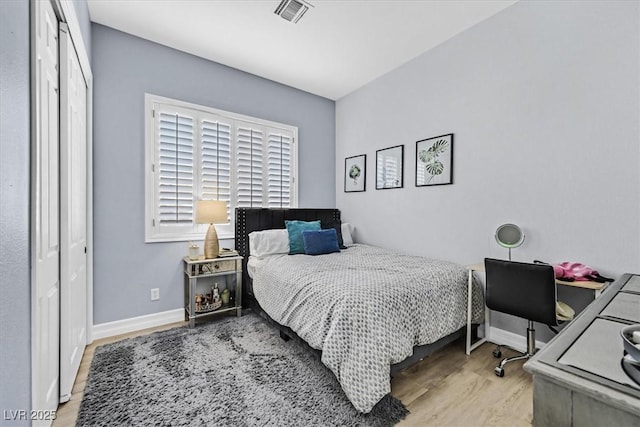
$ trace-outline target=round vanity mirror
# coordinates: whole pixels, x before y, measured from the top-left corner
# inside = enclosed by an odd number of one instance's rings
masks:
[[[524,233],[520,227],[514,224],[503,224],[497,228],[495,236],[497,243],[501,246],[509,249],[519,247],[524,241],[525,237]]]

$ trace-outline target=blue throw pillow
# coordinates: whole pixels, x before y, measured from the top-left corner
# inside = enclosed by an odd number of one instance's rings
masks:
[[[286,220],[285,225],[288,232],[289,240],[289,254],[305,254],[302,234],[303,231],[313,231],[321,229],[321,225],[319,220],[315,221]]]
[[[323,223],[321,223],[321,228],[324,229],[328,229],[332,228],[336,230],[339,248],[342,250],[343,249],[347,249],[343,242],[341,221],[339,219],[338,221],[334,221]]]
[[[332,229],[327,229],[315,231],[303,231],[302,235],[304,246],[304,253],[308,255],[315,255],[326,254],[336,252],[340,252],[337,236],[337,233],[335,229],[331,228]]]

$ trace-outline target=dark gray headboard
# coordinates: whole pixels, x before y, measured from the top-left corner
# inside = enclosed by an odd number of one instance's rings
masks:
[[[302,220],[307,221],[320,220],[323,228],[327,228],[341,221],[340,212],[338,209],[333,209],[319,208],[315,209],[309,208],[276,209],[256,208],[236,208],[235,235],[235,247],[239,254],[244,257],[243,264],[243,306],[250,306],[254,298],[253,293],[251,279],[249,278],[246,266],[249,255],[249,241],[248,234],[254,231],[270,229],[280,229],[285,228],[285,220]]]

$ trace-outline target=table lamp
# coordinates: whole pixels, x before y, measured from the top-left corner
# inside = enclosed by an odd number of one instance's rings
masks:
[[[219,243],[217,233],[214,224],[227,223],[227,204],[225,201],[213,200],[198,200],[196,203],[196,223],[201,224],[209,224],[209,225],[204,242],[204,255],[206,259],[218,258],[219,253]]]

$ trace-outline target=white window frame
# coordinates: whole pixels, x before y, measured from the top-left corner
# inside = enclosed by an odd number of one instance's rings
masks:
[[[227,224],[215,224],[219,239],[233,239],[235,234],[236,180],[236,161],[235,157],[236,145],[236,122],[249,123],[255,126],[273,129],[279,129],[292,134],[293,138],[291,145],[290,161],[291,165],[290,202],[289,207],[297,208],[298,194],[297,171],[298,159],[297,154],[298,132],[297,127],[217,109],[147,93],[145,93],[145,243],[199,240],[203,240],[208,226],[204,224],[194,224],[187,230],[162,232],[156,225],[160,223],[157,219],[156,191],[158,177],[154,171],[158,144],[155,131],[155,112],[161,105],[178,110],[185,109],[191,110],[195,114],[200,113],[216,115],[233,123],[232,129],[231,152],[231,200],[229,204],[230,220]],[[268,159],[266,155],[263,161],[263,182],[268,183]],[[194,183],[194,201],[200,199],[201,186],[199,181]],[[263,189],[262,202],[262,207],[268,207],[268,187]],[[268,153],[268,138],[266,134],[263,143],[263,152]],[[194,159],[194,163],[198,162],[199,157]],[[193,145],[197,145],[198,138]]]

